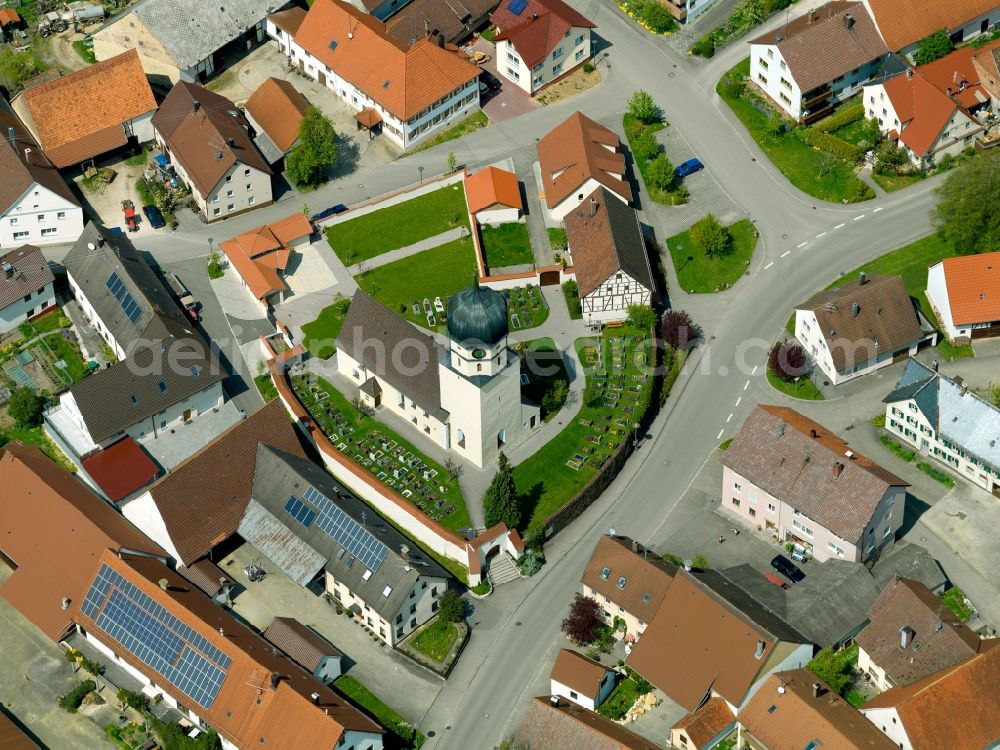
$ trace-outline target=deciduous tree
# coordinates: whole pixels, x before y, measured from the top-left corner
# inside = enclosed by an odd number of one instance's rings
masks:
[[[942,29],[931,34],[919,42],[914,53],[914,61],[918,66],[927,64],[945,56],[951,52],[954,48],[954,44],[950,36],[946,30]]]
[[[697,248],[710,257],[727,254],[732,249],[732,237],[728,229],[723,226],[713,214],[709,213],[705,217],[694,224],[689,230],[689,238]]]
[[[661,151],[649,164],[646,173],[647,187],[663,190],[668,190],[672,185],[675,178],[674,167]]]
[[[808,369],[806,353],[802,346],[793,341],[784,341],[775,344],[769,352],[768,365],[772,372],[783,380],[790,381],[805,374]]]
[[[1000,249],[1000,150],[982,154],[955,169],[935,191],[938,199],[933,216],[937,229],[946,240],[950,241],[959,253],[988,252]]]
[[[439,616],[444,622],[455,623],[459,622],[465,617],[465,602],[456,591],[449,589],[442,594],[439,600]]]
[[[662,315],[660,326],[660,338],[676,350],[683,351],[699,336],[699,331],[686,311],[678,309],[669,309]]]
[[[639,121],[645,124],[655,123],[659,120],[661,115],[659,107],[655,103],[651,95],[645,90],[639,89],[633,93],[628,104],[628,112]]]
[[[310,106],[299,126],[299,144],[293,148],[286,158],[286,168],[289,178],[299,187],[313,187],[324,182],[328,170],[336,164],[338,153],[336,141],[336,133],[331,122],[318,108]]]
[[[569,613],[562,623],[562,632],[580,646],[589,644],[596,640],[599,634],[599,630],[604,624],[600,607],[594,599],[577,593],[571,603]]]
[[[8,413],[20,427],[33,427],[40,424],[44,405],[43,399],[32,390],[26,387],[21,386],[13,389],[8,406]]]

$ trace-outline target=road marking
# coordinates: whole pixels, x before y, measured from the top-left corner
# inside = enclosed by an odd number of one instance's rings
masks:
[[[754,366],[754,367],[751,373],[751,376],[755,375],[758,368],[758,366]]]
[[[748,379],[746,382],[743,390],[746,391],[748,388],[750,384],[750,380]]]
[[[798,248],[796,249],[801,248],[808,244],[808,242],[803,242],[796,246]]]
[[[770,262],[764,267],[764,270],[766,270],[773,266],[773,262],[774,261]]]
[[[840,223],[834,227],[834,229],[838,229],[843,227],[847,224],[845,223]]]
[[[731,420],[733,416],[733,413],[730,413],[726,420],[727,425]]]
[[[739,396],[735,404],[736,407],[739,407],[740,404],[742,399],[742,396]]]
[[[721,439],[721,438],[724,433],[724,429],[720,429],[716,439],[718,440]]]
[[[862,219],[866,216],[863,214],[852,218],[853,221],[857,221]]]
[[[884,207],[879,207],[874,209],[873,208],[873,213],[876,213],[884,209],[882,208]]]
[[[823,237],[828,233],[824,232],[817,235],[816,236],[817,240],[818,239]]]
[[[786,251],[779,257],[782,258],[783,258],[790,254],[790,250]]]

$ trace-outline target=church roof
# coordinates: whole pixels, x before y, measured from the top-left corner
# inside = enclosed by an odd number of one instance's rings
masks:
[[[509,330],[507,302],[499,292],[486,287],[480,287],[476,278],[473,286],[463,290],[449,298],[447,326],[449,335],[458,342],[476,341],[488,345],[496,344],[508,335]]]

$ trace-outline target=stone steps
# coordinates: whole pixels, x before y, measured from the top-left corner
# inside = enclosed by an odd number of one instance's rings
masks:
[[[502,552],[489,560],[489,568],[487,574],[493,586],[497,586],[517,579],[521,576],[516,565],[507,553]]]

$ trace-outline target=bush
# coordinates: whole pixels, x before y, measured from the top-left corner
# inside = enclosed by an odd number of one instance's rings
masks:
[[[829,153],[852,164],[856,162],[863,156],[863,152],[855,145],[828,133],[811,129],[801,131],[802,140],[809,145]]]
[[[710,562],[706,556],[699,553],[692,558],[692,567],[702,570],[706,570],[710,568]]]
[[[643,90],[639,89],[633,93],[628,103],[628,111],[635,119],[644,124],[650,124],[659,121],[661,117],[661,113],[650,94]]]
[[[656,325],[657,319],[656,313],[647,305],[639,304],[635,304],[628,307],[627,321],[629,325],[642,331],[649,331]]]
[[[649,164],[646,171],[647,187],[649,187],[664,191],[669,190],[674,182],[675,176],[674,167],[663,153],[658,153],[655,157]]]
[[[593,599],[577,592],[570,606],[570,612],[561,624],[562,630],[569,638],[579,645],[584,645],[592,643],[598,638],[600,628],[604,625],[601,610],[597,602]]]
[[[913,58],[916,65],[924,65],[946,56],[954,49],[954,44],[947,30],[942,29],[933,33],[918,43]]]
[[[652,160],[661,152],[661,146],[656,140],[654,133],[647,129],[643,129],[631,141],[632,150],[637,161],[647,162]]]
[[[715,52],[715,44],[712,38],[711,34],[706,34],[692,46],[691,51],[693,54],[708,59],[713,57]]]
[[[768,360],[768,367],[779,378],[786,381],[790,381],[805,374],[808,370],[806,353],[802,346],[793,341],[783,341],[775,344],[770,350]]]
[[[218,253],[213,251],[209,257],[208,266],[208,274],[210,279],[216,279],[223,277],[224,273]]]
[[[827,118],[813,125],[811,129],[816,132],[826,133],[830,133],[855,122],[856,122],[864,117],[864,103],[858,103],[849,106],[843,107]]]
[[[125,705],[139,711],[145,711],[148,707],[148,700],[145,695],[122,688],[117,692],[117,697],[120,702]]]
[[[68,693],[60,698],[59,703],[60,707],[71,713],[75,713],[83,701],[87,694],[96,689],[96,683],[89,679],[82,682]]]
[[[853,667],[852,663],[857,653],[856,647],[841,651],[834,651],[830,646],[821,650],[806,667],[821,679],[835,692],[842,695],[852,682]]]
[[[900,173],[904,167],[908,167],[911,163],[906,151],[891,141],[885,141],[876,149],[874,171],[879,174],[892,175]]]
[[[147,715],[146,720],[150,728],[160,740],[164,750],[221,750],[221,741],[217,733],[212,729],[203,730],[195,739],[188,737],[180,725],[175,723],[168,723]]]
[[[439,600],[439,618],[445,622],[452,623],[460,622],[465,617],[465,602],[456,591],[449,589],[442,594]]]
[[[575,280],[570,279],[562,284],[562,290],[568,306],[569,314],[572,319],[578,319],[582,317],[582,307],[578,291],[578,286]]]
[[[655,0],[648,0],[641,3],[637,16],[640,21],[653,32],[659,34],[664,34],[676,28],[676,22],[672,14],[665,5]]]
[[[23,386],[13,388],[8,407],[8,412],[18,425],[25,428],[34,427],[40,424],[44,407],[44,400],[32,390]]]
[[[679,568],[682,568],[684,564],[683,560],[678,556],[668,552],[663,554],[663,559]]]

